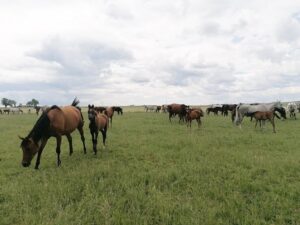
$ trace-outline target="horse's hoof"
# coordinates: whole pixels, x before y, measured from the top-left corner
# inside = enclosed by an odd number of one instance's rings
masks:
[[[38,170],[39,169],[36,165],[35,168],[35,170]]]

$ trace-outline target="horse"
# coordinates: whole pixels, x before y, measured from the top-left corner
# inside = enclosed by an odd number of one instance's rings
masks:
[[[60,107],[54,105],[41,115],[28,135],[24,138],[19,136],[21,140],[21,146],[23,153],[22,165],[25,167],[28,167],[36,153],[38,153],[36,162],[35,169],[39,168],[41,155],[45,146],[46,146],[47,142],[50,137],[55,137],[57,144],[56,150],[57,156],[57,165],[60,166],[61,164],[60,156],[61,148],[60,150],[62,136],[66,134],[69,144],[69,154],[72,155],[73,151],[72,140],[71,133],[77,128],[81,136],[81,140],[83,144],[84,152],[86,155],[86,150],[84,134],[83,129],[84,122],[81,110],[78,106],[79,101],[76,97],[70,106]]]
[[[0,114],[3,114],[3,112],[0,108]]]
[[[261,121],[269,120],[271,123],[273,127],[273,132],[276,133],[275,129],[274,116],[278,117],[279,118],[273,111],[268,111],[262,112],[258,111],[253,114],[255,119],[256,119],[255,129],[257,126],[258,120],[260,123],[260,128],[261,126]]]
[[[228,116],[228,111],[232,111],[231,112],[236,109],[237,104],[223,104],[222,107],[222,115],[224,116]]]
[[[196,120],[198,124],[198,128],[200,127],[201,123],[201,117],[205,116],[204,115],[203,111],[201,110],[203,109],[187,109],[186,117],[187,125],[188,126],[191,128],[191,124],[194,119]]]
[[[38,115],[41,108],[40,106],[35,106],[34,108],[36,111],[37,116]]]
[[[19,113],[17,114],[22,113],[23,115],[23,110],[19,108],[10,108],[8,109],[10,113],[14,113],[12,114]]]
[[[104,113],[110,120],[110,124],[112,128],[112,120],[114,113],[113,107],[107,107],[104,112]]]
[[[249,115],[247,116],[252,115],[256,112],[265,112],[270,111],[274,112],[275,108],[283,109],[281,108],[283,108],[281,103],[279,102],[273,102],[275,103],[257,104],[258,105],[244,104],[240,103],[236,108],[235,119],[235,121],[234,121],[236,125],[240,125],[240,129],[241,128],[241,124],[243,120],[244,116]]]
[[[103,144],[105,147],[106,136],[109,120],[108,116],[104,114],[102,114],[96,111],[94,105],[88,105],[88,117],[90,121],[89,127],[91,135],[92,135],[93,149],[95,156],[97,153],[97,141],[99,129],[101,131],[103,140]]]
[[[149,112],[154,112],[156,110],[156,106],[154,105],[144,105],[144,108],[146,112],[151,111]]]
[[[98,106],[100,107],[94,107],[97,112],[102,113],[106,110],[106,107]]]
[[[9,116],[10,110],[11,109],[3,109],[3,114],[6,114],[6,112]]]
[[[211,111],[212,113],[213,111],[214,115],[218,115],[219,110],[222,114],[222,105],[218,104],[216,104],[214,105],[209,106],[206,110],[207,115],[209,115]]]
[[[43,113],[47,111],[49,108],[48,106],[35,106],[34,108],[36,111],[37,116],[41,110],[42,114]]]
[[[161,106],[157,106],[155,112],[158,112],[156,113],[160,112],[161,108]]]
[[[123,109],[121,107],[117,106],[113,106],[113,110],[117,112],[118,114],[119,116],[119,114],[123,115]]]
[[[291,102],[287,104],[287,109],[289,113],[290,117],[290,118],[294,118],[296,121],[296,117],[297,105],[295,102]]]
[[[183,104],[178,104],[172,103],[174,104],[171,104],[167,106],[169,114],[169,120],[171,123],[171,117],[178,115],[179,117],[179,123],[182,120],[184,120],[186,115],[187,110],[189,107]]]
[[[162,104],[161,109],[163,113],[167,113],[167,105],[163,105]]]

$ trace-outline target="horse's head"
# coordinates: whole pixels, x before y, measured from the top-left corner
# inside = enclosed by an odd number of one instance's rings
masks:
[[[96,113],[97,113],[95,109],[94,105],[88,105],[88,119],[90,120],[94,120]]]
[[[28,138],[27,136],[26,138],[18,137],[22,140],[21,145],[21,146],[23,153],[22,165],[25,167],[28,167],[30,165],[31,161],[36,153],[37,153],[39,148],[38,144],[34,142],[32,138]]]

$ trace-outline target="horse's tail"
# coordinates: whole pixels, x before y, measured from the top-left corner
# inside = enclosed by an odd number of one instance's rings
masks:
[[[239,115],[238,110],[240,106],[240,104],[236,107],[235,111],[236,110],[234,123],[237,125],[238,125]]]
[[[76,107],[79,103],[80,102],[76,96],[71,105],[71,106],[75,106]]]
[[[278,118],[278,119],[282,119],[275,113],[277,112],[274,112],[274,116]]]

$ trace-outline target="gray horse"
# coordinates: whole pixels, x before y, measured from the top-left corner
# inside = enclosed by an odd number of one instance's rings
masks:
[[[275,108],[283,108],[282,104],[279,102],[276,102],[272,103],[263,103],[254,105],[250,104],[244,104],[240,103],[236,108],[235,123],[235,124],[240,126],[241,129],[241,124],[243,120],[244,116],[251,115],[257,112],[266,112],[270,111],[274,112]]]

